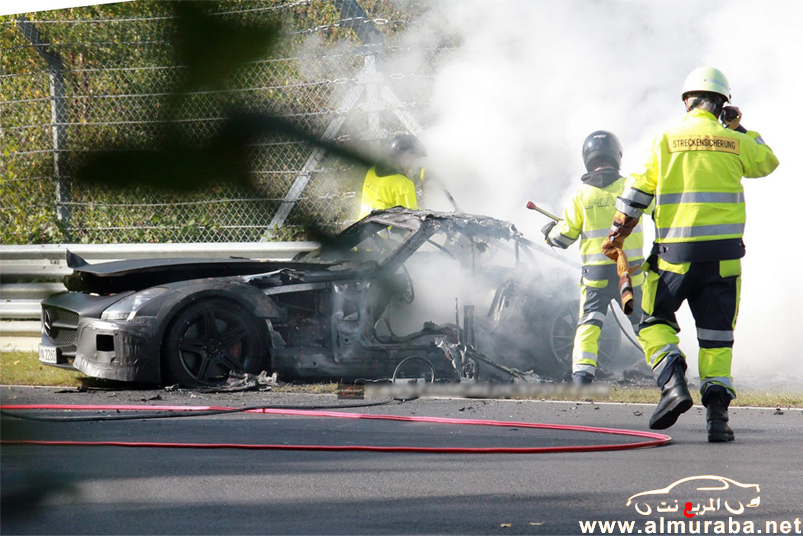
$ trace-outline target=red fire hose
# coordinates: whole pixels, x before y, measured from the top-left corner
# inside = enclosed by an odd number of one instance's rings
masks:
[[[287,445],[265,444],[141,442],[115,441],[49,441],[27,440],[1,440],[0,445],[74,446],[104,446],[170,448],[277,450],[354,451],[466,454],[522,454],[572,452],[591,452],[634,449],[661,446],[671,442],[671,436],[651,432],[583,426],[486,420],[460,419],[436,417],[379,415],[341,412],[261,408],[244,410],[248,413],[335,418],[381,420],[446,424],[490,426],[544,429],[618,435],[645,438],[646,441],[605,445],[542,447],[493,447],[487,448],[343,445]],[[239,408],[208,406],[156,406],[134,405],[69,405],[44,404],[40,405],[1,405],[0,410],[62,410],[85,411],[156,411],[179,412],[212,411],[235,411]]]

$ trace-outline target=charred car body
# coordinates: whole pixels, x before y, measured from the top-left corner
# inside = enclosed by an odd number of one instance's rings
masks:
[[[437,380],[522,378],[522,370],[556,378],[568,372],[577,305],[563,283],[541,286],[531,270],[536,246],[522,237],[511,224],[488,217],[397,208],[375,212],[344,230],[329,244],[292,261],[261,261],[246,259],[162,259],[121,261],[89,265],[78,256],[68,253],[68,265],[75,271],[64,279],[68,292],[55,294],[42,301],[42,339],[38,358],[45,364],[76,369],[91,377],[145,383],[178,383],[189,388],[223,384],[231,371],[242,373],[276,372],[282,380],[331,380],[354,382],[426,374]],[[397,336],[398,326],[413,318],[421,327],[421,318],[410,306],[423,300],[410,271],[423,259],[429,284],[447,292],[435,301],[452,310],[452,318],[442,323],[425,322],[422,328]],[[602,351],[616,357],[621,335],[610,321]],[[452,296],[455,277],[450,270],[462,272],[474,298]],[[496,265],[488,259],[503,256],[512,259],[507,267]]]

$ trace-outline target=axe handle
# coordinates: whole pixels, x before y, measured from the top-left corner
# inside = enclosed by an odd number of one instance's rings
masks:
[[[532,201],[528,201],[526,208],[537,211],[538,212],[556,221],[561,221],[562,219],[542,209],[536,205]]]
[[[456,213],[462,214],[463,212],[453,196],[446,186],[444,182],[436,175],[426,174],[427,181],[436,184],[440,187],[444,194]]]

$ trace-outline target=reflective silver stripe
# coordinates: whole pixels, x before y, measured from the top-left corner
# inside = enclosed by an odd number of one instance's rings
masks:
[[[581,255],[582,260],[583,264],[588,264],[593,262],[597,262],[595,263],[606,261],[611,261],[604,254],[601,253],[597,254],[589,254]]]
[[[605,261],[610,261],[610,259],[600,252],[599,254],[589,254],[581,255],[582,260],[583,264],[599,263]],[[641,249],[631,249],[629,250],[625,250],[625,254],[627,255],[629,261],[631,261],[643,258],[643,253]]]
[[[674,344],[668,344],[663,347],[651,355],[649,362],[653,368],[653,372],[656,378],[665,365],[666,360],[663,358],[657,366],[656,363],[659,359],[671,353],[675,353],[683,355],[678,346]]]
[[[711,341],[734,342],[734,332],[731,330],[714,330],[697,328],[697,337],[702,340]]]
[[[735,388],[734,390],[732,379],[727,377],[711,377],[707,378],[701,379],[700,392],[704,393],[708,386],[712,384],[717,384],[724,385],[729,391],[733,398],[735,398]]]
[[[586,372],[592,374],[590,375],[595,375],[596,367],[595,365],[583,364],[574,364],[572,368],[572,373],[582,372]]]
[[[587,324],[591,321],[597,321],[603,323],[605,318],[605,314],[598,312],[590,312],[583,315],[577,325]]]
[[[654,196],[646,193],[634,188],[629,188],[623,196],[626,199],[640,205],[647,207],[653,201]]]
[[[615,204],[615,208],[620,212],[626,215],[636,218],[640,218],[643,212],[642,210],[631,206],[626,204],[621,198],[617,198]]]
[[[716,236],[734,234],[742,235],[744,231],[745,223],[739,223],[737,224],[730,224],[708,225],[688,227],[658,228],[657,233],[658,237],[662,239],[674,239],[696,237]]]
[[[680,326],[675,322],[666,321],[653,316],[646,316],[642,322],[648,326],[653,324],[662,323],[667,323],[671,327],[677,332],[681,331],[680,330]]]
[[[593,239],[602,237],[606,237],[610,231],[609,227],[604,229],[593,230],[587,231],[583,231],[580,235],[585,239]]]
[[[662,205],[686,203],[745,203],[744,193],[740,192],[733,193],[711,192],[683,192],[685,193],[665,194],[659,194],[656,198],[656,205]]]
[[[597,359],[597,355],[591,352],[585,351],[575,351],[573,354],[573,360],[576,362],[582,360],[592,361],[595,365]]]
[[[767,145],[761,136],[759,136],[753,140],[760,145]]]
[[[573,239],[561,233],[557,233],[554,237],[550,232],[550,239],[555,242],[567,247],[573,244],[577,239]]]
[[[626,249],[628,250],[624,250],[625,254],[628,256],[628,260],[631,261],[638,258],[639,259],[643,257],[643,253],[642,249]]]

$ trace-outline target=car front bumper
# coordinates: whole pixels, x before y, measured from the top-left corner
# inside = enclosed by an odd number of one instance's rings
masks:
[[[154,344],[153,329],[147,318],[140,319],[136,322],[116,322],[90,318],[79,318],[76,328],[76,334],[72,345],[61,345],[49,335],[47,329],[43,330],[39,354],[39,359],[42,363],[63,368],[72,368],[94,378],[131,382],[156,383],[160,382],[160,354],[158,344]],[[55,348],[55,364],[53,360],[53,351],[46,348]]]

